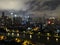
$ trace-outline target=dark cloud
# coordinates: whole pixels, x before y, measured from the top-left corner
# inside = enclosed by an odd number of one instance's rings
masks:
[[[58,16],[59,18],[60,12],[59,14],[60,10],[60,0],[32,0],[28,2],[29,8],[28,10],[30,14],[34,14],[35,15],[40,16],[45,14],[49,16]]]
[[[60,4],[60,1],[56,0],[57,1],[53,0],[55,1],[47,1],[43,3],[43,7],[46,6],[48,6],[47,9],[51,10],[55,10]]]
[[[31,10],[35,10],[33,11],[37,10],[39,11],[44,10],[42,11],[47,10],[55,10],[60,4],[60,0],[53,0],[43,1],[45,0],[41,1],[34,0],[29,3],[30,7],[29,9]],[[41,5],[41,3],[42,3],[42,4]]]

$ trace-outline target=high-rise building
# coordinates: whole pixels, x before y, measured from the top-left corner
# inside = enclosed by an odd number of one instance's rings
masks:
[[[19,26],[21,23],[22,22],[22,18],[20,17],[13,17],[13,24],[17,26]]]
[[[2,15],[0,19],[0,27],[5,27],[3,26],[11,25],[12,21],[11,20],[7,15],[6,17],[4,12],[2,12]]]

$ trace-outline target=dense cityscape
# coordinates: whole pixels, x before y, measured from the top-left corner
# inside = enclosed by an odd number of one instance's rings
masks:
[[[60,0],[0,0],[0,45],[60,45]]]
[[[56,45],[54,44],[59,45],[60,43],[59,44],[60,36],[60,23],[56,23],[59,22],[60,22],[60,20],[58,18],[52,17],[47,18],[43,17],[38,17],[38,19],[35,17],[34,19],[28,16],[27,16],[26,20],[24,17],[25,20],[24,21],[22,17],[17,17],[17,15],[13,15],[15,16],[12,18],[8,16],[5,15],[5,12],[2,12],[2,15],[0,17],[0,41],[1,45],[9,45],[7,44],[11,45],[15,44],[20,45]],[[12,15],[14,14],[12,13],[11,13]],[[53,43],[52,44],[52,42],[53,42]]]

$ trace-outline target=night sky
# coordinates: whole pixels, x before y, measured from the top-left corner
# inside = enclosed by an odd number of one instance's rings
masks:
[[[0,0],[0,10],[13,10],[11,9],[16,10],[26,9],[27,6],[24,4],[28,1],[26,0]]]
[[[14,10],[19,12],[23,11],[27,11],[28,14],[32,14],[38,16],[36,15],[40,16],[45,14],[51,16],[49,15],[54,16],[58,16],[59,18],[60,14],[60,0],[0,0],[0,10],[8,10],[6,11],[10,10],[10,11]]]

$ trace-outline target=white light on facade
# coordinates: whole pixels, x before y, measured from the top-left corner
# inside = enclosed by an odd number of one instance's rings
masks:
[[[49,37],[47,37],[47,40],[49,40]]]
[[[28,17],[29,19],[29,16]]]
[[[13,13],[10,14],[13,15]]]
[[[6,31],[8,32],[9,31],[6,27]]]
[[[32,28],[28,27],[28,31],[29,30]]]
[[[11,33],[8,33],[8,37],[10,34]]]
[[[14,36],[14,33],[12,33],[12,36]]]
[[[19,36],[19,33],[17,33],[17,36]]]
[[[32,35],[30,35],[30,39],[32,39]]]
[[[14,16],[17,17],[16,13]]]
[[[56,42],[58,42],[58,38],[56,38]]]

